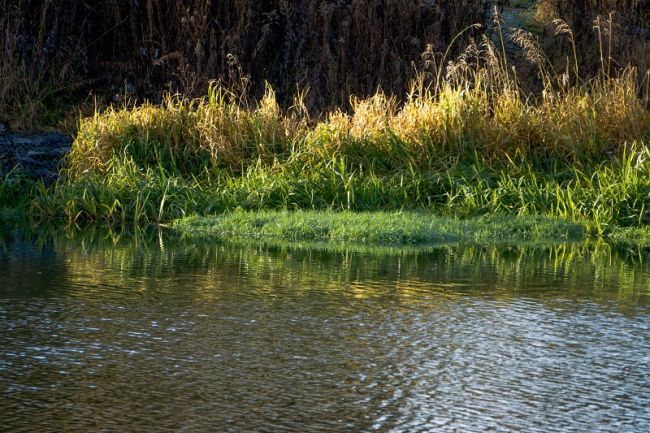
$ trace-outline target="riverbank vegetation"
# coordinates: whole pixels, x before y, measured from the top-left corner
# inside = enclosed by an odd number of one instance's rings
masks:
[[[464,66],[432,87],[415,87],[407,102],[401,105],[384,93],[354,101],[354,112],[335,111],[319,122],[310,118],[298,99],[290,110],[281,110],[271,89],[254,107],[242,106],[235,95],[219,87],[211,87],[207,98],[190,100],[180,97],[168,97],[164,106],[144,105],[122,109],[112,109],[83,120],[63,178],[50,188],[39,186],[30,205],[32,214],[47,217],[62,217],[70,221],[165,222],[191,214],[215,214],[237,209],[332,209],[356,211],[426,209],[439,214],[467,217],[486,214],[545,215],[585,222],[590,233],[604,234],[610,226],[642,226],[650,219],[650,167],[647,143],[650,131],[650,113],[639,98],[633,70],[564,88],[560,77],[549,75],[546,92],[537,99],[523,93],[492,46],[487,42],[488,63]]]
[[[622,227],[640,228],[650,223],[650,112],[647,107],[650,76],[631,63],[625,68],[613,59],[615,26],[613,15],[594,17],[592,31],[595,36],[599,64],[592,66],[582,58],[583,28],[573,29],[559,12],[578,13],[561,2],[546,2],[555,9],[535,8],[535,14],[551,13],[556,42],[567,48],[568,60],[560,66],[556,52],[542,49],[548,42],[526,30],[506,26],[507,16],[494,9],[488,30],[470,24],[459,30],[441,53],[429,44],[404,95],[381,90],[370,96],[351,97],[348,105],[314,114],[314,91],[318,100],[321,90],[305,87],[288,101],[286,91],[267,83],[258,100],[246,89],[251,78],[244,73],[228,87],[223,80],[209,84],[206,96],[196,98],[167,93],[159,103],[126,103],[99,109],[79,121],[75,143],[59,180],[51,185],[29,182],[16,173],[7,174],[0,185],[0,207],[18,209],[39,220],[63,220],[70,223],[165,224],[189,216],[213,216],[235,211],[298,210],[326,210],[326,214],[297,214],[289,219],[306,218],[321,228],[320,218],[338,219],[331,211],[419,211],[455,219],[456,231],[466,228],[458,219],[495,215],[546,217],[581,224],[588,235],[606,236]],[[188,221],[214,221],[219,231],[228,220],[246,225],[239,212],[225,219]],[[376,216],[388,226],[393,213]],[[461,39],[467,48],[452,56]],[[643,15],[637,16],[633,25],[644,26]],[[358,224],[366,224],[365,216],[358,215]],[[534,78],[532,85],[519,70]]]

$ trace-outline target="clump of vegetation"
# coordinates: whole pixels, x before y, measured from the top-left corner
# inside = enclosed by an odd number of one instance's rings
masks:
[[[300,160],[307,164],[344,157],[348,167],[394,169],[412,167],[420,170],[444,166],[450,158],[472,157],[477,154],[487,162],[529,161],[542,168],[560,161],[568,161],[578,165],[610,160],[630,152],[642,151],[650,135],[650,113],[639,99],[633,69],[616,76],[566,88],[549,78],[544,95],[537,99],[523,93],[495,53],[493,45],[478,56],[490,55],[485,65],[456,64],[445,80],[436,88],[417,88],[403,105],[381,92],[369,99],[353,99],[353,113],[333,112],[322,121],[313,123],[300,100],[288,111],[281,110],[271,89],[254,108],[242,106],[235,95],[219,87],[211,87],[206,98],[191,100],[180,97],[168,97],[162,106],[146,105],[117,110],[112,109],[81,121],[75,145],[69,159],[69,175],[74,177],[89,171],[107,173],[117,160],[130,159],[139,167],[161,167],[169,172],[184,175],[217,168],[240,172],[251,165]]]
[[[649,222],[650,196],[650,165],[647,161],[647,149],[631,151],[623,158],[580,168],[558,161],[555,168],[540,170],[529,163],[491,164],[478,160],[452,164],[447,168],[420,170],[413,166],[395,169],[350,167],[345,157],[340,155],[307,165],[298,154],[283,162],[251,164],[238,174],[227,169],[213,169],[190,175],[171,174],[158,167],[139,168],[133,161],[115,159],[109,172],[102,174],[90,172],[74,179],[63,179],[48,189],[42,185],[34,187],[23,195],[32,215],[41,219],[62,218],[76,223],[99,221],[114,224],[134,223],[139,224],[166,222],[189,215],[215,215],[241,208],[248,210],[279,209],[322,209],[362,211],[413,209],[427,209],[436,214],[464,218],[486,214],[547,215],[585,223],[589,233],[605,233],[615,226],[643,226]]]
[[[167,97],[162,105],[145,104],[125,109],[109,109],[92,117],[81,120],[75,145],[69,157],[69,174],[77,174],[90,171],[103,173],[110,169],[115,158],[131,158],[139,167],[158,166],[174,173],[198,173],[213,166],[230,168],[236,171],[246,164],[259,159],[267,163],[291,150],[291,144],[306,133],[308,118],[300,101],[287,113],[281,112],[272,89],[268,88],[264,96],[254,108],[243,107],[235,95],[221,87],[210,86],[207,98],[193,100],[177,96]]]

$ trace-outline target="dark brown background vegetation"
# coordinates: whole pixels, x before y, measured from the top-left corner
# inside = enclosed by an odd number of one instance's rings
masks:
[[[434,53],[444,51],[455,35],[471,24],[482,23],[484,30],[471,30],[457,45],[459,51],[469,38],[492,28],[492,8],[496,2],[489,0],[89,0],[0,0],[0,119],[8,120],[17,127],[49,122],[47,116],[57,118],[56,107],[66,107],[91,93],[103,103],[114,101],[121,95],[157,100],[164,89],[193,96],[204,93],[209,80],[220,79],[240,93],[255,97],[262,93],[266,80],[275,88],[281,103],[288,104],[297,88],[308,89],[307,106],[316,111],[347,105],[351,94],[365,96],[381,88],[390,94],[405,95],[408,84],[423,67],[422,54],[430,44]],[[650,66],[648,55],[650,0],[612,0],[542,0],[543,13],[566,20],[574,30],[586,72],[596,69],[593,21],[597,15],[615,11],[616,33],[614,41],[618,64],[635,63],[641,68]],[[552,26],[540,26],[539,35],[560,66],[567,56],[566,41],[552,37]]]

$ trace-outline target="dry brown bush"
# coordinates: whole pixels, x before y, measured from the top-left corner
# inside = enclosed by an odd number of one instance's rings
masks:
[[[158,103],[164,90],[191,96],[204,94],[211,80],[219,80],[245,100],[255,101],[264,95],[266,81],[275,89],[280,105],[288,107],[297,91],[309,90],[303,101],[311,113],[321,113],[337,107],[349,111],[351,94],[363,98],[381,89],[387,95],[405,96],[411,81],[427,66],[440,64],[443,53],[458,33],[478,22],[497,40],[491,7],[508,1],[490,0],[181,0],[0,0],[0,120],[9,120],[14,127],[32,127],[39,124],[52,124],[53,109],[67,110],[91,93],[103,103],[146,98]],[[542,46],[559,73],[571,61],[572,49],[566,38],[555,36],[554,18],[565,21],[575,37],[581,77],[588,78],[602,69],[600,49],[612,54],[612,72],[629,64],[636,66],[642,76],[650,67],[650,0],[538,0],[537,6],[548,35]],[[455,42],[447,59],[455,58],[471,39],[479,41],[482,30],[473,27]],[[525,65],[517,65],[521,80],[536,80],[526,73]],[[594,21],[600,16],[600,34],[594,30]],[[650,75],[644,86],[650,89]]]
[[[538,6],[538,11],[542,11],[539,17],[542,22],[547,25],[546,52],[552,55],[556,67],[561,68],[565,65],[567,55],[571,56],[565,39],[553,37],[557,26],[553,21],[558,19],[566,23],[574,34],[582,76],[588,77],[602,70],[609,70],[613,73],[628,66],[636,67],[641,75],[650,69],[650,0],[540,0]],[[609,64],[604,69],[600,58],[609,59]]]

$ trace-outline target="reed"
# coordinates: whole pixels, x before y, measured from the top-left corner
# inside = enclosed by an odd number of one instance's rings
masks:
[[[578,64],[583,75],[596,76],[603,72],[610,74],[629,65],[644,73],[650,69],[650,2],[646,0],[543,0],[537,2],[535,21],[541,28],[543,44],[557,70],[565,69],[567,54],[574,65]],[[568,36],[565,41],[559,40],[552,36],[559,30]]]
[[[136,97],[159,101],[163,89],[194,96],[202,95],[210,80],[218,76],[230,87],[237,87],[238,93],[261,99],[267,80],[277,90],[282,104],[290,104],[297,86],[311,89],[305,102],[314,111],[346,105],[351,94],[370,95],[379,87],[396,94],[404,94],[410,78],[415,76],[412,65],[429,44],[442,51],[461,29],[476,22],[485,22],[491,0],[390,2],[383,0],[337,1],[331,0],[267,1],[153,0],[135,2],[129,0],[78,2],[63,0],[0,0],[0,91],[0,116],[20,127],[28,128],[47,119],[41,119],[59,105],[59,99],[79,89],[78,101],[82,103],[89,92],[103,104]]]
[[[526,93],[509,71],[509,64],[488,38],[473,44],[449,65],[444,80],[415,80],[405,103],[381,91],[369,98],[352,98],[350,113],[337,109],[318,122],[310,117],[303,99],[297,98],[288,110],[282,110],[271,87],[257,103],[246,102],[219,84],[212,84],[205,98],[191,99],[179,96],[166,96],[163,105],[148,104],[108,110],[81,121],[78,136],[69,159],[68,175],[74,178],[87,171],[108,172],[115,161],[130,159],[140,167],[158,167],[170,173],[182,175],[198,173],[215,168],[241,173],[250,165],[299,160],[306,164],[343,158],[349,168],[405,169],[411,166],[420,171],[446,165],[449,158],[463,158],[477,154],[488,162],[505,163],[517,160],[532,161],[542,168],[559,160],[568,161],[578,166],[620,157],[635,143],[642,147],[650,137],[650,113],[639,96],[637,71],[631,67],[609,77],[605,70],[596,80],[566,82],[564,74],[554,74],[537,47],[520,37],[523,49],[538,60],[545,83],[542,95]]]

